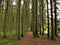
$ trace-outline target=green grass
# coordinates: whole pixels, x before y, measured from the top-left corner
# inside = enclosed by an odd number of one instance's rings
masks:
[[[7,38],[5,39],[1,38],[3,37],[3,32],[0,32],[0,45],[18,45],[19,41],[17,40],[17,36],[16,31],[15,32],[14,30],[10,32],[9,30],[6,34]],[[23,34],[26,35],[28,33],[26,32]],[[22,40],[22,37],[21,38]]]
[[[2,36],[3,38],[3,32],[0,32],[0,45],[17,45],[19,41],[16,39],[16,32],[14,31],[10,32],[8,32],[6,33],[7,37],[7,39],[3,39]]]
[[[6,39],[2,39],[4,40],[0,40],[0,45],[17,45],[19,41],[18,40],[14,40]]]

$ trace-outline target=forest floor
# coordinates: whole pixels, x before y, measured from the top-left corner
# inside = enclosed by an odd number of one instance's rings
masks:
[[[21,40],[20,41],[18,44],[19,45],[60,45],[60,39],[58,38],[54,41],[50,40],[52,39],[47,39],[47,36],[39,36],[39,38],[33,38],[33,34],[34,33],[30,32]]]

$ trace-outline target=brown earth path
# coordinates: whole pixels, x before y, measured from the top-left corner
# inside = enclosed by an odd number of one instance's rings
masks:
[[[36,38],[34,39],[32,34],[34,33],[30,32],[19,42],[19,44],[17,45],[60,45],[60,39],[58,39],[55,41],[53,41],[49,39],[47,39],[47,36],[39,36],[39,38]]]

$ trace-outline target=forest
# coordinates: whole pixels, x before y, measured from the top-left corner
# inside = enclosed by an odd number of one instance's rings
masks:
[[[60,0],[0,0],[0,45],[60,45]]]

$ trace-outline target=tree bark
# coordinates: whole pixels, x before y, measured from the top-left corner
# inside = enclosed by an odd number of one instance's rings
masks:
[[[17,28],[18,34],[17,37],[19,41],[20,39],[20,10],[21,0],[18,0],[17,12]]]
[[[47,15],[48,25],[47,23],[48,27],[48,39],[50,35],[49,28],[49,13],[48,4],[48,0],[47,1]]]
[[[54,32],[53,21],[53,7],[52,3],[53,5],[52,0],[50,0],[51,12],[51,39],[54,40]]]

